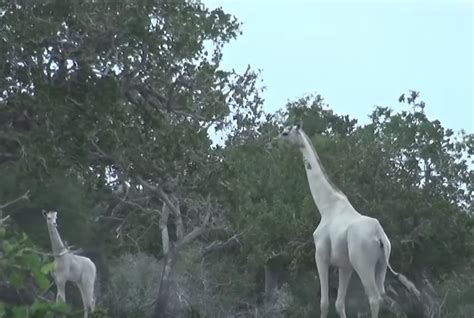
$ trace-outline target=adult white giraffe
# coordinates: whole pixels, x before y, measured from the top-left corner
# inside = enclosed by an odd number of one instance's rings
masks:
[[[391,248],[390,242],[378,220],[361,214],[355,210],[344,193],[335,186],[327,176],[315,149],[311,141],[299,125],[287,126],[276,139],[297,146],[302,154],[311,193],[315,203],[321,215],[320,223],[313,234],[316,252],[315,259],[319,276],[321,292],[321,318],[327,318],[329,304],[328,299],[328,273],[330,265],[336,266],[338,270],[339,281],[338,292],[335,305],[338,315],[342,318],[346,318],[345,309],[345,301],[348,285],[353,271],[355,270],[360,278],[369,300],[372,318],[378,318],[382,297],[385,293],[384,284],[387,266],[405,287],[419,297],[419,292],[414,285],[404,276],[394,271],[389,264],[389,259]]]
[[[73,254],[63,243],[57,229],[57,212],[53,211],[47,212],[43,210],[43,214],[46,218],[48,230],[54,257],[54,277],[57,288],[57,292],[56,301],[61,300],[66,303],[65,286],[67,281],[72,281],[77,285],[80,291],[84,308],[84,318],[88,318],[88,313],[94,311],[95,307],[94,287],[96,276],[96,266],[89,258]]]

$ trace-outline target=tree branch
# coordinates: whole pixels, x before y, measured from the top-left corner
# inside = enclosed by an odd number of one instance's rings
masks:
[[[155,186],[151,184],[145,180],[140,176],[136,176],[137,180],[139,181],[141,185],[155,193],[162,199],[175,215],[180,215],[180,211],[177,208],[173,203],[169,197],[163,190],[160,186]]]
[[[169,212],[170,210],[165,202],[164,204],[163,202],[163,209],[162,207],[161,217],[159,221],[159,226],[161,231],[162,241],[162,246],[163,254],[167,256],[170,250],[170,243],[168,229],[167,224],[169,216]]]
[[[19,201],[24,200],[29,200],[30,191],[28,189],[24,194],[16,198],[1,205],[0,206],[0,210],[13,204]]]
[[[6,152],[4,153],[0,153],[0,164],[9,161],[13,161],[19,158],[18,157],[18,156],[14,154]]]
[[[101,149],[95,141],[90,138],[90,141],[93,146],[96,150],[98,152],[90,152],[94,155],[101,159],[107,161],[105,162],[117,164],[117,162],[110,156]]]
[[[209,245],[204,248],[203,251],[202,255],[205,256],[209,255],[209,254],[230,250],[240,245],[240,242],[238,238],[238,234],[236,234],[231,237],[225,241],[215,241],[213,242]]]
[[[176,219],[175,221],[176,225],[176,232],[177,240],[179,241],[183,240],[184,236],[184,227],[181,212],[179,201],[180,200],[175,200],[176,202],[176,209],[177,215],[176,213],[174,214]]]
[[[0,226],[11,217],[8,215],[7,216],[1,219],[0,220]]]
[[[175,249],[178,250],[182,248],[186,245],[193,241],[197,238],[203,234],[208,230],[208,226],[210,218],[210,209],[209,209],[206,214],[203,221],[202,225],[194,229],[189,233],[180,241],[176,244]]]
[[[178,238],[178,242],[175,246],[175,250],[179,250],[203,234],[207,231],[210,218],[211,214],[211,209],[207,209],[206,215],[205,215],[201,226],[197,227],[181,239]],[[181,213],[178,207],[172,202],[170,198],[163,190],[160,186],[154,186],[145,180],[140,176],[136,176],[137,180],[146,188],[158,194],[158,195],[166,205],[177,218],[181,218]],[[184,235],[184,229],[182,229],[182,233],[179,234]],[[178,219],[177,223],[180,222]]]

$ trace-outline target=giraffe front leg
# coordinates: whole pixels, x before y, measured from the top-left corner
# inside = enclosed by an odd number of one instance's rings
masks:
[[[320,284],[321,298],[320,302],[321,314],[320,318],[326,318],[328,313],[329,303],[328,277],[329,271],[329,262],[326,260],[328,259],[323,247],[316,246],[316,250],[315,257],[319,278]]]
[[[340,318],[346,318],[345,307],[345,301],[348,287],[353,270],[350,266],[345,268],[339,268],[338,275],[339,281],[338,292],[336,302],[335,304],[336,310]]]
[[[66,302],[65,287],[66,281],[61,279],[56,279],[57,293],[56,298],[56,302],[63,301],[64,303]]]

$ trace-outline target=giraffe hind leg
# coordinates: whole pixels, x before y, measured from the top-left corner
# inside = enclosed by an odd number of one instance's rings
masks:
[[[78,282],[77,285],[78,289],[79,288],[83,304],[83,308],[84,316],[82,317],[86,318],[88,317],[88,313],[89,309],[88,302],[85,290],[83,285],[82,282]]]
[[[361,281],[364,288],[366,294],[368,298],[371,311],[371,318],[378,318],[378,316],[382,299],[375,278],[375,266],[367,262],[364,262],[362,258],[360,263],[354,263],[354,268],[358,275]]]
[[[375,278],[377,286],[379,290],[379,292],[383,297],[386,294],[384,285],[387,269],[387,265],[385,260],[382,260],[377,263],[375,270]]]
[[[94,312],[95,308],[94,286],[95,281],[95,277],[90,275],[91,276],[85,276],[81,281],[83,291],[84,295],[85,305],[90,312]]]
[[[376,266],[380,257],[380,248],[378,242],[370,240],[360,239],[360,236],[356,236],[349,240],[349,259],[354,269],[357,273],[364,287],[366,294],[368,297],[372,315],[372,318],[378,318],[379,311],[382,298],[376,281]]]

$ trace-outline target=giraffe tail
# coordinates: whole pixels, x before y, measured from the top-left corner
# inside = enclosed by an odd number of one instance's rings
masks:
[[[416,288],[415,284],[409,280],[406,276],[393,270],[389,262],[390,250],[389,244],[387,243],[384,244],[384,240],[380,238],[380,244],[383,249],[388,269],[392,272],[392,273],[398,280],[408,291],[412,293],[413,293],[419,300],[421,295],[420,291]]]

